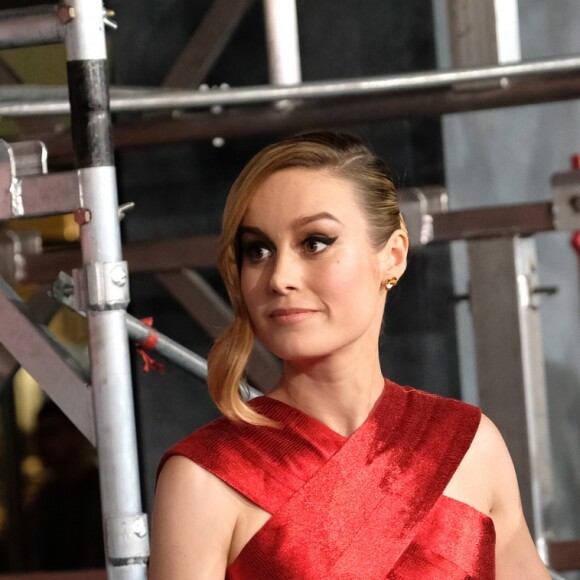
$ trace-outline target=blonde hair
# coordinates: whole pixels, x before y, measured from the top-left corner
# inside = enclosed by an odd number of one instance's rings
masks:
[[[218,267],[228,292],[234,313],[234,321],[216,341],[208,357],[208,382],[210,394],[222,413],[233,420],[239,420],[258,425],[271,425],[272,422],[249,407],[241,397],[239,388],[255,339],[252,324],[242,296],[240,283],[241,261],[238,248],[238,230],[255,191],[272,174],[283,169],[300,168],[327,171],[333,175],[351,182],[355,187],[368,220],[370,239],[376,248],[383,247],[396,229],[405,226],[400,212],[396,190],[390,173],[384,162],[374,154],[359,140],[349,135],[324,132],[317,132],[298,135],[269,146],[253,157],[235,181],[230,191],[225,205],[218,256]]]

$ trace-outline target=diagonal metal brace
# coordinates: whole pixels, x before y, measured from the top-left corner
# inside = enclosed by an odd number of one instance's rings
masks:
[[[92,391],[88,385],[89,381],[79,364],[75,360],[52,336],[45,327],[35,323],[25,304],[9,285],[0,276],[0,342],[12,355],[34,378],[92,444],[96,446],[96,439],[92,407]]]
[[[53,299],[48,295],[46,287],[42,287],[26,301],[26,305],[33,319],[39,324],[44,325],[49,323],[61,306]],[[20,366],[11,354],[0,344],[0,396],[11,383]]]

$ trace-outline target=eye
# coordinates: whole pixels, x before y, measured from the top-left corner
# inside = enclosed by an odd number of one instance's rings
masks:
[[[318,254],[322,252],[336,241],[337,237],[331,237],[319,235],[312,236],[308,236],[302,243],[304,249],[306,253],[311,255]]]
[[[243,258],[251,263],[258,263],[263,261],[272,255],[272,252],[270,248],[268,248],[266,244],[260,241],[250,241],[252,242],[242,243],[242,252]]]

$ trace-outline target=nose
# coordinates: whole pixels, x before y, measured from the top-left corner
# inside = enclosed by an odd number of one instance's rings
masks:
[[[300,288],[301,272],[298,257],[294,256],[291,251],[279,251],[272,262],[270,277],[270,287],[271,291],[277,294],[284,295],[291,291]]]

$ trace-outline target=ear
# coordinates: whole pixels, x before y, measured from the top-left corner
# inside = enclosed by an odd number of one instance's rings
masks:
[[[383,283],[393,277],[400,278],[405,271],[407,263],[407,257],[409,246],[409,241],[407,232],[402,229],[397,229],[390,237],[386,244],[380,251],[381,257],[381,272]]]

